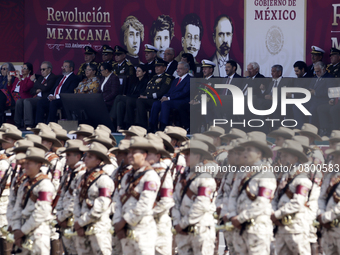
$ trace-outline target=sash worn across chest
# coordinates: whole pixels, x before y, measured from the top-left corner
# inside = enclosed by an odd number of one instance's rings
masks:
[[[85,198],[85,201],[88,197],[88,190],[95,182],[101,175],[105,173],[103,170],[99,170],[101,171],[94,171],[89,174],[90,175],[85,174],[83,175],[82,180],[80,186],[80,195],[79,200],[80,206]]]
[[[25,208],[30,197],[33,202],[36,202],[37,198],[38,197],[33,194],[33,189],[42,181],[49,178],[47,175],[41,174],[40,175],[33,179],[34,180],[29,180],[25,183],[24,190],[24,194],[22,200],[22,208]]]

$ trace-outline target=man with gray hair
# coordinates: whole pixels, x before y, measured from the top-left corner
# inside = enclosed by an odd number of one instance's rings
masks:
[[[180,109],[180,106],[186,103],[188,104],[190,100],[190,77],[188,74],[190,68],[188,63],[184,62],[179,62],[177,69],[178,78],[172,81],[171,86],[168,92],[159,100],[154,102],[151,109],[149,123],[150,131],[155,132],[157,128],[158,122],[158,116],[160,112],[159,120],[160,122],[160,130],[164,130],[164,129],[169,123],[169,116],[172,109]]]
[[[24,107],[19,109],[19,107],[15,109],[21,113],[16,112],[15,117],[16,115],[15,122],[18,127],[22,125],[21,121],[23,116],[23,122],[24,126],[29,127],[33,127],[35,124],[35,117],[36,107],[38,103],[41,99],[46,99],[49,94],[50,90],[52,89],[55,84],[57,77],[56,75],[52,73],[52,63],[48,61],[42,62],[40,67],[41,75],[37,79],[34,73],[31,77],[34,82],[33,88],[30,90],[30,94],[33,95],[33,98],[24,99]]]
[[[164,51],[164,55],[163,59],[169,64],[167,64],[167,68],[165,72],[170,75],[173,76],[173,75],[177,68],[178,62],[174,59],[175,57],[175,52],[173,48],[168,48]]]

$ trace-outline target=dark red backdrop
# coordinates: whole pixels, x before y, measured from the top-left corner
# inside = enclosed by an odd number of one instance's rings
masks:
[[[180,43],[181,37],[180,25],[183,18],[186,14],[194,12],[199,15],[203,23],[204,31],[201,48],[196,59],[209,58],[216,49],[212,39],[212,35],[214,20],[219,14],[226,14],[230,15],[235,25],[231,54],[242,66],[243,60],[243,28],[244,2],[236,0],[217,0],[213,1],[207,0],[174,0],[170,1],[160,0],[118,0],[107,0],[103,1],[89,0],[74,1],[68,0],[53,1],[49,0],[26,0],[24,5],[24,0],[1,0],[0,5],[0,62],[8,61],[15,62],[31,61],[35,68],[39,68],[39,63],[44,60],[49,60],[56,66],[61,66],[62,61],[66,59],[73,59],[78,66],[82,61],[82,50],[78,49],[49,50],[46,45],[47,6],[51,6],[56,10],[71,10],[75,7],[84,11],[91,11],[93,7],[102,7],[102,11],[110,11],[112,26],[110,30],[111,41],[109,44],[113,46],[119,43],[119,30],[125,18],[129,15],[134,15],[144,24],[145,32],[145,38],[144,43],[149,43],[149,30],[153,21],[161,14],[170,15],[175,22],[175,36],[170,44],[179,52],[182,48]],[[340,30],[340,26],[332,26],[333,18],[333,5],[339,2],[335,0],[316,0],[308,1],[307,16],[306,51],[306,62],[310,65],[310,47],[315,44],[327,51],[324,61],[329,62],[328,52],[331,47],[331,37],[338,37],[339,33],[330,32]],[[142,46],[139,55],[144,60]],[[56,40],[56,43],[65,43],[65,41]]]

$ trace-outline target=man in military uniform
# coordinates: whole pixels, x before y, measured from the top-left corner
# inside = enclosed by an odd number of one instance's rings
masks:
[[[148,127],[147,111],[151,109],[152,105],[155,101],[160,100],[163,96],[163,95],[167,93],[170,88],[170,86],[173,77],[165,73],[166,66],[166,62],[158,58],[155,63],[155,67],[156,73],[153,77],[148,83],[145,92],[138,98],[136,102],[137,116],[136,124],[146,128]],[[127,110],[130,108],[128,105]]]
[[[104,63],[108,63],[112,65],[112,67],[114,63],[113,56],[114,51],[110,46],[106,45],[103,45],[102,50],[102,57],[103,63],[102,61],[99,65],[99,67]]]
[[[50,237],[51,233],[50,222],[53,218],[52,213],[52,206],[51,204],[56,193],[54,187],[48,177],[49,176],[43,174],[40,169],[43,164],[50,164],[44,157],[45,153],[41,148],[29,147],[26,152],[25,161],[25,173],[28,177],[19,188],[17,200],[14,209],[14,214],[12,217],[12,228],[14,231],[15,244],[23,249],[22,254],[50,254]],[[32,247],[30,252],[29,248],[31,247],[25,245],[30,240]]]
[[[320,61],[322,61],[323,57],[323,55],[325,52],[324,50],[319,47],[315,46],[312,46],[311,49],[311,55],[312,65],[308,66],[307,69],[307,76],[310,77],[314,77],[315,75],[314,64]]]
[[[171,255],[172,249],[172,235],[171,231],[172,223],[169,213],[170,209],[174,206],[173,193],[173,180],[171,176],[170,166],[167,166],[162,160],[163,157],[170,158],[170,154],[164,149],[163,140],[159,137],[154,134],[150,133],[146,136],[152,148],[148,151],[148,155],[146,159],[159,176],[160,180],[160,188],[156,198],[155,205],[153,209],[153,215],[156,222],[157,228],[156,255]]]
[[[124,176],[121,182],[121,188],[119,191],[119,199],[117,199],[113,221],[114,225],[114,229],[117,236],[121,241],[123,254],[128,255],[141,254],[150,255],[155,254],[155,249],[157,234],[157,229],[153,214],[153,208],[160,186],[160,179],[155,171],[146,160],[147,152],[152,148],[148,143],[146,138],[136,136],[131,138],[128,157],[129,162],[132,166],[132,170]]]
[[[122,75],[127,77],[126,86],[126,87],[123,92],[123,94],[126,94],[126,92],[130,86],[130,84],[134,84],[136,81],[136,71],[134,67],[129,60],[126,59],[126,54],[129,52],[120,46],[116,45],[114,48],[115,63],[113,65],[113,71],[117,76]]]
[[[105,164],[110,164],[110,160],[107,156],[108,151],[105,146],[97,142],[92,142],[89,147],[82,146],[79,151],[86,152],[84,162],[87,169],[86,171],[76,185],[74,208],[74,228],[78,235],[76,239],[76,245],[77,253],[87,255],[94,254],[111,255],[112,251],[112,247],[111,243],[112,239],[110,232],[111,221],[109,217],[110,212],[111,196],[114,189],[114,184],[110,177],[102,170],[100,166],[102,162]]]
[[[80,66],[77,74],[81,79],[82,80],[86,77],[85,72],[86,67],[91,63],[97,66],[97,63],[95,62],[94,61],[97,52],[95,50],[88,46],[85,46],[84,50],[85,50],[84,54],[84,58],[85,62],[80,65],[82,66]]]
[[[326,70],[335,77],[338,78],[340,77],[340,64],[339,66],[340,60],[340,50],[336,48],[331,48],[330,52],[330,56],[331,64],[327,65]]]
[[[270,217],[272,211],[271,200],[274,194],[276,187],[276,182],[274,174],[267,169],[268,165],[264,160],[272,157],[272,152],[266,142],[266,135],[261,132],[251,132],[247,134],[246,142],[239,144],[245,148],[245,163],[248,171],[243,171],[238,174],[231,192],[228,202],[228,216],[236,231],[234,231],[234,242],[235,254],[243,255],[248,254],[270,254],[270,243],[272,236],[272,224]]]
[[[57,195],[60,197],[56,206],[57,213],[56,214],[58,223],[61,229],[63,245],[69,255],[77,255],[76,245],[75,247],[76,237],[66,238],[63,233],[64,233],[65,229],[69,229],[74,226],[72,224],[74,205],[74,192],[77,188],[77,184],[81,178],[84,173],[86,172],[86,168],[84,164],[81,160],[83,156],[83,152],[79,150],[84,146],[82,141],[78,140],[71,140],[65,143],[65,148],[60,151],[60,153],[66,153],[66,164],[68,168],[63,177]]]
[[[204,160],[213,160],[208,150],[208,145],[198,140],[192,140],[183,147],[182,152],[185,155],[186,163],[188,167],[185,172],[181,174],[176,185],[174,195],[175,205],[172,209],[173,224],[177,234],[175,238],[179,255],[190,254],[214,254],[215,226],[213,215],[216,209],[213,199],[213,194],[216,189],[216,183],[209,171],[204,171]]]
[[[311,222],[308,220],[307,209],[308,211],[307,202],[309,202],[309,192],[312,188],[312,183],[305,168],[302,164],[307,163],[309,158],[304,154],[302,145],[296,141],[287,139],[280,147],[278,146],[272,149],[281,152],[281,159],[282,165],[292,169],[288,174],[288,178],[285,185],[282,185],[272,203],[274,212],[272,213],[271,218],[274,224],[278,226],[278,230],[276,235],[275,248],[278,255],[291,253],[302,254],[311,254],[311,250],[310,243],[308,238],[309,234],[309,226]]]
[[[158,49],[155,47],[151,45],[147,44],[145,44],[145,56],[147,63],[146,62],[147,68],[147,74],[146,74],[149,78],[149,80],[153,78],[155,74],[157,74],[155,67],[156,60],[160,60],[157,57],[157,55]],[[164,65],[167,67],[167,64]]]

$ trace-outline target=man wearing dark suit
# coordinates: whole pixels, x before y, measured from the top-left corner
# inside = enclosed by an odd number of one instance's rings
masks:
[[[57,110],[62,107],[62,103],[60,97],[60,93],[74,93],[74,90],[77,86],[79,82],[79,77],[73,73],[74,69],[74,61],[67,60],[63,62],[62,71],[63,74],[56,82],[53,88],[52,88],[48,97],[43,99],[38,102],[36,116],[36,123],[44,122],[44,117],[45,113],[48,113],[47,123],[52,122],[56,122],[56,118]]]
[[[293,66],[297,79],[294,79],[293,83],[294,85],[292,86],[299,88],[309,89],[310,83],[310,79],[304,79],[306,78],[310,78],[314,77],[309,75],[307,71],[308,68],[306,63],[302,61],[296,61]],[[306,116],[302,113],[300,109],[293,105],[293,112],[294,118],[297,122],[297,126],[295,126],[295,128],[300,129],[304,123],[308,122],[307,116]],[[304,98],[306,94],[298,93],[294,93],[291,97],[295,99],[300,98]],[[306,105],[309,103],[306,103],[302,105]]]
[[[307,75],[310,77],[314,77],[315,75],[315,73],[314,66],[316,62],[322,61],[323,57],[323,55],[325,52],[324,50],[319,47],[315,46],[312,46],[311,49],[312,49],[311,54],[312,65],[308,66],[307,71]]]
[[[170,75],[173,76],[174,73],[177,69],[178,62],[174,59],[175,57],[175,53],[173,48],[167,48],[164,52],[164,62],[165,60],[168,64],[165,72]]]
[[[314,65],[314,69],[316,77],[311,80],[313,80],[310,84],[309,89],[311,93],[311,98],[309,102],[309,112],[313,115],[309,117],[309,122],[316,126],[320,128],[320,133],[324,133],[322,135],[330,134],[330,128],[331,128],[330,124],[332,119],[330,115],[330,104],[335,102],[330,102],[330,98],[328,96],[328,89],[332,87],[336,87],[337,85],[333,83],[333,79],[326,79],[333,77],[331,74],[326,71],[326,65],[322,62],[316,62]]]
[[[190,77],[188,74],[190,67],[186,62],[180,62],[177,68],[177,72],[179,77],[174,80],[173,81],[169,90],[160,100],[154,102],[151,109],[149,121],[151,130],[154,133],[158,123],[158,116],[160,112],[159,120],[160,122],[160,130],[163,131],[169,122],[169,116],[172,109],[178,109],[179,111],[181,105],[185,103],[189,103],[190,99]]]
[[[210,97],[207,97],[207,110],[208,114],[204,116],[201,113],[201,95],[207,93],[202,90],[206,88],[203,83],[196,86],[195,84],[191,84],[190,103],[186,102],[180,107],[181,111],[179,111],[181,122],[183,127],[187,130],[190,128],[190,119],[193,121],[191,127],[196,129],[191,131],[191,133],[201,132],[201,126],[209,122],[210,119],[213,119],[213,112],[214,106],[212,101]],[[207,81],[208,85],[211,85],[210,80],[211,78],[215,78],[213,74],[216,64],[209,60],[205,59],[200,62],[201,63],[203,78]],[[187,117],[190,116],[190,118]]]
[[[148,124],[147,113],[151,108],[154,102],[161,99],[168,91],[170,87],[173,77],[165,73],[166,66],[166,62],[161,59],[157,59],[155,65],[156,74],[148,83],[146,89],[142,95],[138,98],[136,102],[137,116],[137,121],[136,119],[137,125],[147,128]],[[134,107],[127,106],[127,116],[133,116],[133,113],[131,114],[132,111],[134,111]],[[132,119],[128,119],[127,122],[131,123]]]
[[[52,64],[47,61],[43,61],[40,68],[41,76],[37,79],[36,79],[32,89],[31,88],[30,92],[33,96],[33,98],[28,98],[24,100],[24,114],[23,112],[24,120],[24,125],[27,127],[33,127],[35,124],[35,117],[36,107],[39,101],[48,97],[49,92],[54,85],[58,77],[52,73]],[[18,116],[22,116],[22,114],[18,114]]]

